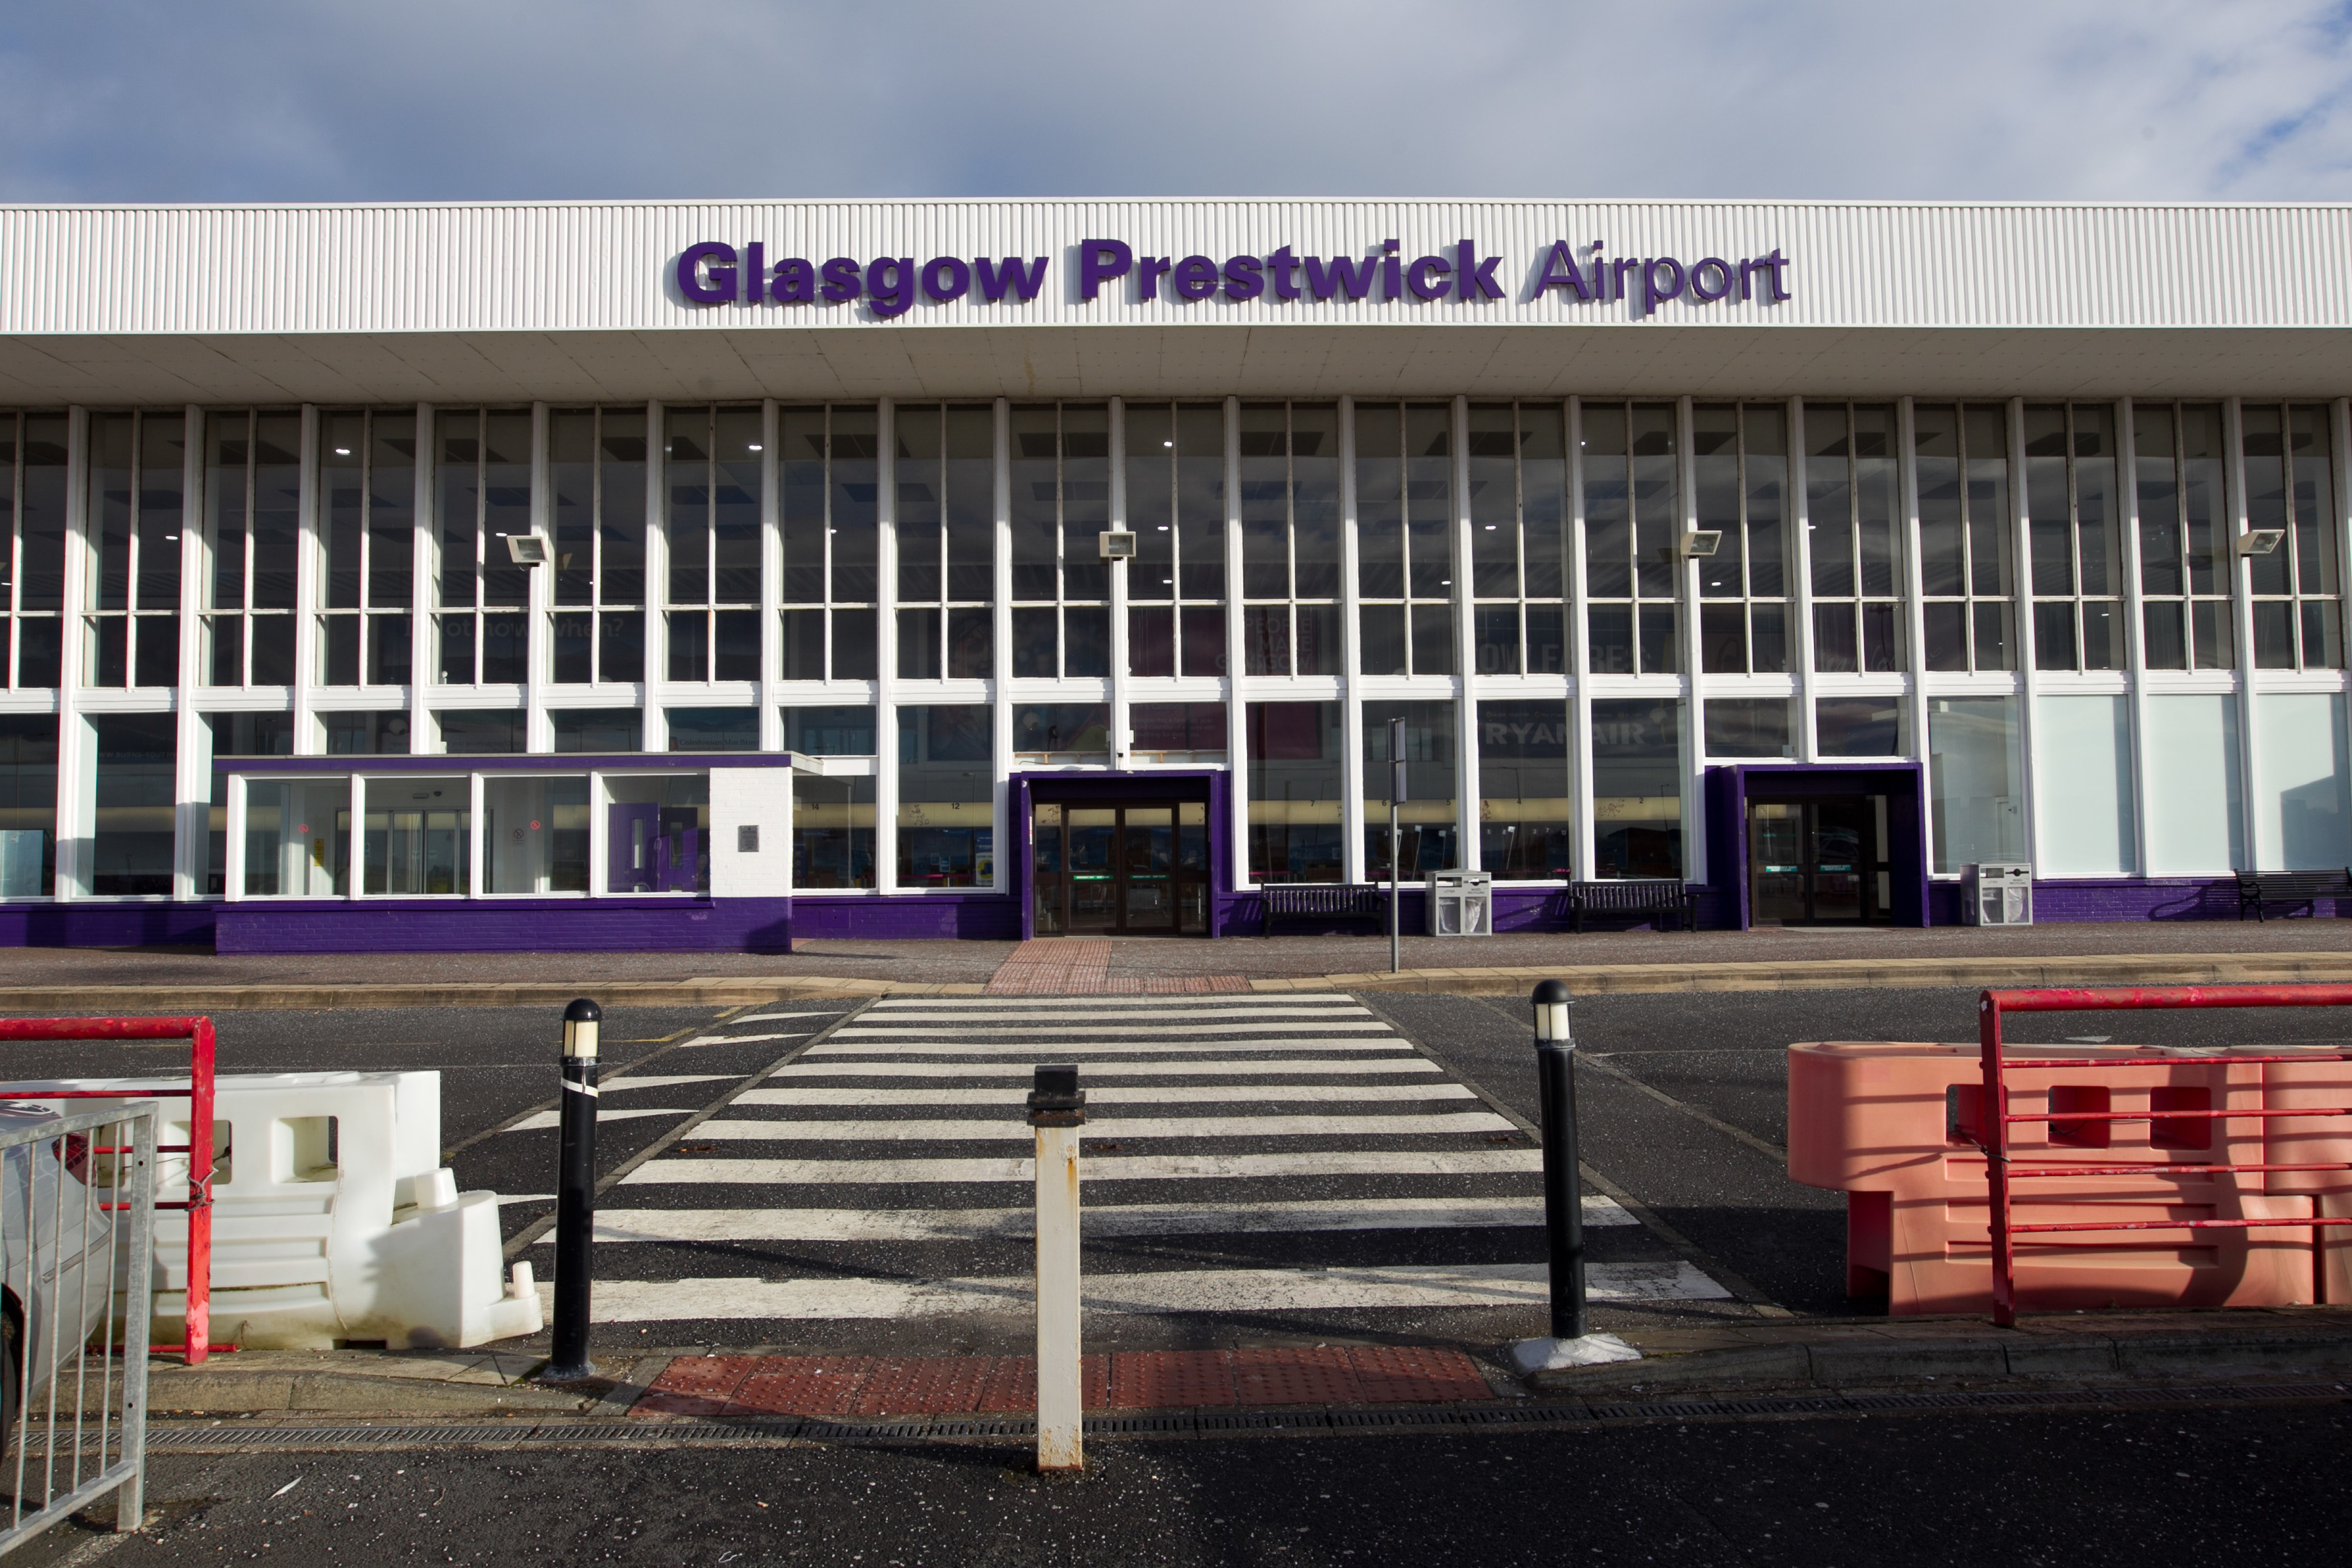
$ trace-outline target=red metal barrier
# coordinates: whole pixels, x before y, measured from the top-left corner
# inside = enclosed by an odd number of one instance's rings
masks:
[[[2131,1112],[2074,1109],[2021,1113],[2010,1110],[2001,1029],[2003,1013],[2284,1006],[2352,1006],[2352,985],[2291,984],[2097,989],[1986,990],[1979,1003],[1983,1079],[1983,1150],[1987,1156],[1995,1324],[2011,1327],[2017,1312],[2013,1238],[2020,1233],[2242,1228],[2284,1226],[2318,1228],[2352,1226],[2352,1217],[2221,1218],[2017,1224],[2011,1219],[2012,1181],[2126,1175],[2352,1171],[2352,1162],[2131,1165],[2022,1163],[2011,1158],[2009,1128],[2013,1123],[2163,1122],[2221,1119],[2352,1118],[2352,1106],[2205,1110],[2158,1108]],[[2167,1052],[2163,1059],[2169,1064],[2246,1066],[2352,1060],[2352,1051],[2299,1051],[2289,1057],[2232,1052],[2200,1054]],[[2037,1055],[2030,1062],[2034,1068],[2113,1068],[2119,1058],[2113,1054],[2086,1057]]]
[[[180,1347],[154,1346],[154,1350],[182,1349],[186,1365],[205,1362],[209,1349],[209,1300],[214,1163],[215,1031],[209,1017],[0,1019],[0,1041],[125,1040],[188,1040],[192,1045],[190,1088],[145,1091],[154,1098],[187,1098],[191,1100],[190,1142],[187,1145],[158,1144],[158,1152],[185,1152],[189,1157],[187,1199],[155,1203],[156,1209],[184,1209],[188,1213],[187,1274],[184,1341]],[[122,1098],[117,1090],[43,1090],[37,1091],[39,1099]]]

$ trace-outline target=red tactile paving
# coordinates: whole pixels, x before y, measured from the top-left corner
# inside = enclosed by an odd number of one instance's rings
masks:
[[[1237,973],[1111,976],[1112,942],[1075,939],[1047,939],[1021,942],[994,973],[985,990],[991,995],[1057,994],[1191,994],[1246,993],[1250,988],[1246,976]]]
[[[1344,1347],[1318,1347],[1235,1351],[1230,1352],[1236,1403],[1246,1405],[1354,1403],[1360,1397],[1359,1381]]]
[[[1103,1358],[1107,1364],[1102,1393],[1089,1387],[1087,1402],[1092,1407],[1116,1409],[1178,1408],[1232,1405],[1237,1401],[1226,1352],[1122,1352]]]
[[[1368,1403],[1477,1400],[1492,1397],[1491,1391],[1475,1366],[1458,1352],[1431,1347],[1409,1346],[1350,1346],[1347,1352],[1359,1384],[1358,1400]]]
[[[725,1410],[737,1388],[761,1365],[766,1357],[683,1357],[671,1361],[633,1408],[638,1413],[682,1415],[716,1415]]]
[[[644,1415],[869,1416],[1023,1412],[1034,1409],[1034,1365],[1030,1357],[688,1357],[673,1361],[634,1407]],[[1226,1406],[1478,1400],[1492,1396],[1475,1365],[1458,1351],[1434,1347],[1350,1346],[1196,1352],[1121,1352],[1083,1358],[1084,1402],[1088,1409],[1158,1409]]]

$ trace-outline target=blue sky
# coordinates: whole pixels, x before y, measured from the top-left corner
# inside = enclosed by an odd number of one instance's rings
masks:
[[[1115,5],[1055,3],[807,5],[778,0],[226,4],[0,0],[0,200],[80,202],[1097,195],[1445,195],[2160,200],[2352,198],[2352,5],[2262,0],[1914,4],[1424,3]]]

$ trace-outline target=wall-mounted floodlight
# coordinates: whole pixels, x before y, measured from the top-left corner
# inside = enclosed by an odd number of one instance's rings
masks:
[[[1099,558],[1106,561],[1133,559],[1137,552],[1138,535],[1130,531],[1106,531],[1097,535]]]
[[[1682,534],[1681,554],[1688,558],[1709,558],[1716,554],[1722,538],[1721,531],[1698,530]]]
[[[546,564],[549,560],[547,542],[541,535],[534,533],[510,534],[504,536],[512,563],[528,568]]]
[[[2236,547],[2239,553],[2245,556],[2267,555],[2275,552],[2284,537],[2284,530],[2273,528],[2259,528],[2249,530],[2237,537]]]

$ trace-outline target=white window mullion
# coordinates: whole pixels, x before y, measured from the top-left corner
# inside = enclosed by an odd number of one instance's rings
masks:
[[[667,451],[665,406],[657,400],[646,404],[646,455],[645,516],[644,669],[640,689],[642,743],[648,753],[668,750],[666,713],[657,699],[667,674],[668,549],[666,510]]]
[[[1341,740],[1342,880],[1355,886],[1366,881],[1365,838],[1367,821],[1361,773],[1365,738],[1361,710],[1364,694],[1361,679],[1359,505],[1356,482],[1355,410],[1353,396],[1345,396],[1339,403],[1340,504],[1342,518],[1342,711]],[[1246,797],[1244,759],[1238,750],[1234,752],[1235,785],[1239,796],[1236,838],[1244,842],[1243,859],[1246,865]],[[1237,703],[1235,733],[1242,733]]]
[[[1571,397],[1567,405],[1567,501],[1570,527],[1565,636],[1571,676],[1570,704],[1570,754],[1575,831],[1571,870],[1574,879],[1592,880],[1597,864],[1596,813],[1589,637],[1587,627],[1588,605],[1580,398]],[[1683,728],[1687,732],[1696,721],[1696,703],[1690,703]],[[1698,749],[1693,744],[1688,753],[1695,757]]]

